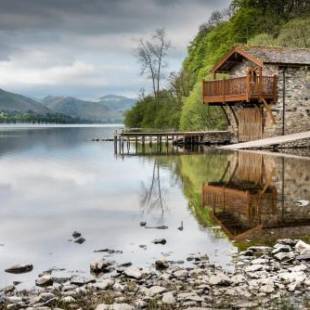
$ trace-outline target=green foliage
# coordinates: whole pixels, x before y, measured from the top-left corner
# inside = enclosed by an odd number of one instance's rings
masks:
[[[202,91],[201,82],[197,82],[193,90],[190,94],[185,100],[182,110],[180,122],[180,128],[183,130],[192,130],[215,129],[213,128],[222,129],[225,127],[225,122],[223,116],[218,108],[212,107],[208,107],[202,103]]]
[[[134,106],[134,107],[125,114],[125,123],[126,127],[135,128],[170,128],[168,129],[178,128],[179,124],[180,112],[180,107],[176,100],[169,91],[161,91],[157,100],[151,95],[140,99]]]
[[[253,37],[248,41],[248,45],[253,46],[263,46],[274,47],[278,46],[278,44],[277,40],[275,40],[273,36],[267,33],[262,33]]]
[[[282,28],[279,35],[277,40],[279,45],[285,47],[310,48],[310,18],[297,18],[290,21],[282,27]]]

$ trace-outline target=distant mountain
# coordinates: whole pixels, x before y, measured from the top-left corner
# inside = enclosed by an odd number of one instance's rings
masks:
[[[108,123],[115,122],[122,122],[124,112],[130,108],[135,102],[135,100],[126,97],[113,95],[110,95],[99,98],[96,102],[82,100],[72,97],[60,97],[48,96],[44,98],[41,102],[50,110],[56,113],[60,113],[76,118],[78,118],[85,121],[86,120],[94,122],[104,122]]]
[[[0,123],[6,120],[43,119],[53,119],[66,122],[90,122],[111,123],[122,122],[124,112],[130,108],[135,102],[135,100],[126,97],[113,95],[104,96],[95,101],[86,101],[71,97],[48,96],[39,101],[17,94],[5,91],[0,88]]]
[[[30,98],[17,94],[5,91],[1,89],[0,90],[0,112],[13,113],[25,113],[30,112],[38,114],[47,114],[49,111],[49,109],[40,103]]]
[[[112,95],[108,95],[98,98],[97,102],[98,102],[104,105],[110,109],[116,111],[123,112],[129,109],[135,104],[136,100],[137,99],[134,99],[122,96]]]

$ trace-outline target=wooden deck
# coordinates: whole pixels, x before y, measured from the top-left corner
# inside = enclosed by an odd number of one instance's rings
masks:
[[[121,154],[125,153],[130,148],[130,144],[135,144],[137,150],[137,146],[142,146],[142,154],[145,147],[145,145],[151,145],[155,144],[160,146],[169,144],[176,145],[197,145],[208,144],[221,145],[229,143],[231,140],[231,133],[228,131],[186,131],[182,132],[178,131],[123,131],[119,132],[115,132],[114,139],[114,149],[116,154]]]
[[[241,143],[229,145],[219,147],[222,149],[234,150],[241,149],[249,149],[253,148],[260,149],[273,147],[288,143],[306,139],[310,139],[310,131],[306,131],[308,132],[304,132],[292,134],[281,136],[279,136],[268,138]]]
[[[242,101],[246,102],[255,101],[260,101],[263,97],[266,102],[276,101],[277,91],[277,76],[264,76],[260,77],[255,81],[251,80],[250,76],[246,76],[242,77],[221,80],[207,81],[203,81],[203,103],[211,105],[221,105],[225,103],[234,103]]]

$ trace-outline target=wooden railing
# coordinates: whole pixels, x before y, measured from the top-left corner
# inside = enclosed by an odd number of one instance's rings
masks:
[[[246,77],[241,77],[223,80],[203,81],[203,95],[204,103],[212,103],[240,101],[249,101],[252,99],[259,99],[261,96],[265,99],[269,99],[276,100],[277,88],[277,76],[269,76],[257,77],[256,81],[251,81],[250,76],[244,76]]]

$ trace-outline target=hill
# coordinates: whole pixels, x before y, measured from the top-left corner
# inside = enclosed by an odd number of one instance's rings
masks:
[[[132,106],[135,102],[135,100],[120,96],[110,95],[99,98],[96,102],[91,101],[87,101],[72,97],[63,97],[47,96],[42,100],[42,104],[46,107],[51,111],[55,113],[59,113],[86,121],[110,123],[123,121],[123,113]]]
[[[19,94],[13,93],[0,89],[0,122],[9,122],[13,121],[28,122],[48,122],[71,123],[87,122],[96,123],[118,123],[123,122],[123,116],[125,111],[132,107],[136,100],[125,97],[114,95],[103,96],[96,101],[87,101],[72,97],[48,96],[39,101],[33,99]]]
[[[1,89],[0,90],[0,111],[6,113],[25,113],[29,112],[39,114],[46,114],[50,112],[49,109],[40,103],[30,98],[17,94],[5,91]]]

